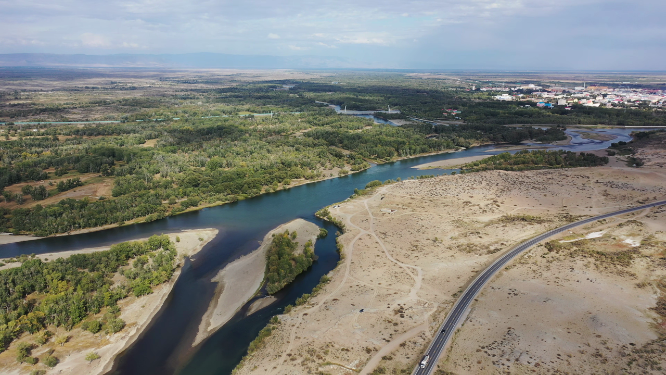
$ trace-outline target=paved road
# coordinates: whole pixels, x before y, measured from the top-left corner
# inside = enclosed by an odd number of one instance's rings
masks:
[[[489,280],[510,261],[534,245],[550,237],[573,228],[606,218],[620,215],[662,205],[666,205],[666,200],[657,202],[610,213],[575,222],[547,232],[520,244],[499,258],[477,276],[456,302],[433,340],[424,355],[429,355],[429,360],[425,368],[421,368],[419,362],[412,374],[417,375],[430,375],[436,367],[437,362],[440,356],[443,352],[449,340],[455,331],[456,327],[461,323],[467,310],[474,299]]]

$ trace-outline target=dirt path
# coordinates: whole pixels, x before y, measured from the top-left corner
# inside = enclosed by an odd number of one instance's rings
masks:
[[[343,290],[349,279],[359,281],[351,273],[354,250],[357,241],[365,236],[370,236],[382,249],[387,259],[400,267],[414,280],[414,284],[411,288],[407,300],[414,303],[420,299],[418,295],[422,285],[423,272],[420,267],[400,262],[391,255],[383,242],[377,235],[375,231],[375,218],[368,204],[370,200],[380,196],[380,194],[373,194],[372,196],[361,201],[368,215],[368,230],[352,222],[352,218],[357,214],[347,215],[337,211],[337,215],[344,217],[346,227],[359,231],[345,251],[344,275],[339,285],[327,295],[320,299],[318,303],[309,309],[301,311],[292,321],[287,349],[282,353],[278,365],[271,374],[281,374],[282,366],[291,352],[296,341],[296,334],[302,321],[303,316],[311,314]],[[382,357],[398,348],[400,344],[422,332],[427,331],[428,323],[424,322],[391,340],[379,350],[361,370],[361,374],[369,374],[378,364]],[[437,310],[438,304],[434,302],[423,300],[433,305],[428,317]],[[376,294],[376,288],[387,288],[382,286],[363,283],[375,289],[372,300]],[[369,309],[369,314],[373,309]]]
[[[428,332],[428,323],[423,323],[403,333],[384,346],[372,357],[360,372],[360,375],[369,375],[379,364],[383,357],[398,349],[400,344],[414,337],[423,331]]]

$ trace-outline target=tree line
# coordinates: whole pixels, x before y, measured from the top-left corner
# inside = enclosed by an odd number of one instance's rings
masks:
[[[578,153],[560,150],[555,151],[537,150],[525,150],[512,154],[508,153],[503,153],[496,155],[474,162],[466,164],[460,168],[464,172],[475,172],[487,170],[500,170],[517,171],[539,169],[562,168],[587,167],[600,166],[607,164],[609,161],[608,157],[602,157],[589,153],[582,152]]]
[[[126,242],[114,245],[109,250],[87,254],[79,254],[46,262],[37,258],[23,257],[21,266],[0,271],[0,351],[4,351],[12,341],[24,333],[37,334],[49,326],[64,327],[69,330],[106,308],[112,315],[105,315],[101,321],[87,321],[83,328],[95,333],[105,328],[111,334],[123,328],[125,323],[117,317],[120,311],[116,302],[132,294],[139,296],[151,293],[153,287],[169,280],[175,269],[176,249],[167,236],[153,236],[144,241]],[[114,283],[112,277],[118,273],[123,276],[121,284]],[[123,270],[132,261],[132,267]]]
[[[280,290],[294,280],[296,276],[308,269],[312,264],[315,259],[314,246],[311,240],[305,243],[303,252],[300,254],[296,254],[298,243],[293,241],[297,238],[297,233],[286,231],[285,232],[274,235],[270,246],[266,255],[267,260],[265,281],[266,283],[266,290],[268,294],[273,294]]]

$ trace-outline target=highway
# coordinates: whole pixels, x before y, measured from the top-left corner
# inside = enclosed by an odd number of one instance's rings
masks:
[[[430,375],[435,370],[438,360],[458,326],[464,319],[467,310],[481,290],[495,274],[514,258],[540,242],[560,233],[576,227],[591,223],[598,220],[629,213],[657,206],[666,205],[666,201],[659,201],[653,203],[601,215],[572,223],[544,233],[518,245],[500,257],[478,275],[458,299],[442,324],[439,328],[436,335],[427,350],[420,359],[412,374],[417,375]],[[421,360],[427,355],[429,359],[425,367],[421,369]]]

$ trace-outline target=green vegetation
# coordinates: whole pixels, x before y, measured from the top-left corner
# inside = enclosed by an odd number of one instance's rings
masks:
[[[323,209],[318,210],[315,215],[320,218],[324,220],[330,221],[332,223],[337,227],[343,231],[345,230],[345,226],[343,222],[333,217],[328,209],[329,208],[321,208]]]
[[[579,256],[593,259],[602,265],[610,265],[620,267],[626,267],[630,266],[634,258],[640,255],[640,252],[636,249],[631,249],[613,252],[607,252],[601,251],[589,246],[591,241],[582,239],[584,240],[563,243],[558,241],[550,241],[545,244],[546,249],[550,252],[560,253],[565,252],[574,257]]]
[[[541,217],[529,215],[504,215],[489,222],[488,225],[495,224],[503,224],[520,222],[534,224],[541,224],[546,223],[551,221]]]
[[[461,169],[465,172],[475,172],[487,170],[501,170],[516,171],[540,169],[581,167],[600,166],[608,163],[608,157],[600,157],[590,153],[582,153],[578,154],[570,151],[553,151],[535,150],[533,151],[525,150],[515,153],[517,154],[504,153],[486,158],[475,162],[464,165]]]
[[[626,164],[630,167],[634,167],[638,168],[644,165],[644,161],[640,158],[635,156],[637,149],[642,148],[651,147],[659,149],[663,149],[666,142],[666,130],[654,130],[652,131],[632,132],[633,140],[629,142],[620,141],[616,143],[612,143],[607,151],[610,156],[616,155],[627,156]]]
[[[308,241],[304,246],[303,253],[299,254],[295,253],[298,247],[298,243],[293,241],[296,237],[294,231],[290,237],[289,230],[283,233],[274,235],[270,246],[267,252],[266,279],[266,291],[270,294],[274,294],[295,279],[295,277],[310,267],[314,261],[315,257],[312,241]]]
[[[167,236],[153,236],[143,242],[127,242],[113,245],[110,250],[87,254],[78,254],[44,263],[39,259],[24,259],[20,267],[0,271],[0,347],[0,351],[4,351],[11,342],[25,332],[36,334],[36,341],[43,345],[50,337],[50,332],[42,330],[49,326],[72,328],[83,321],[81,328],[96,334],[104,329],[108,333],[119,332],[126,324],[119,318],[120,310],[115,303],[132,293],[137,296],[152,293],[152,287],[170,280],[175,268],[176,249]],[[86,320],[91,315],[100,313],[103,309],[107,310],[101,320]],[[111,278],[117,273],[123,276],[123,282],[115,286]],[[56,339],[56,344],[62,345],[70,338],[63,336]],[[24,347],[20,358],[27,359],[29,353]],[[133,258],[132,266],[128,265]]]
[[[663,112],[638,109],[622,111],[604,108],[574,107],[571,111],[525,107],[524,103],[491,101],[490,94],[467,90],[465,84],[451,79],[416,79],[406,75],[381,73],[340,73],[345,85],[331,85],[327,79],[313,78],[298,82],[273,81],[253,82],[238,81],[227,87],[191,89],[182,78],[164,77],[162,83],[181,87],[172,94],[128,98],[124,92],[106,100],[92,100],[85,92],[99,88],[88,87],[81,93],[68,94],[83,101],[77,104],[72,100],[47,106],[34,102],[19,109],[2,105],[17,95],[0,95],[0,118],[11,121],[38,115],[65,121],[67,111],[99,108],[121,123],[84,125],[33,125],[31,129],[13,124],[3,125],[0,141],[0,191],[5,202],[0,202],[0,231],[47,235],[112,224],[123,224],[138,220],[153,221],[188,210],[236,201],[290,187],[294,184],[347,174],[368,168],[371,162],[386,162],[406,157],[490,143],[517,143],[530,139],[545,142],[565,139],[563,125],[584,123],[635,124],[645,125],[666,123]],[[438,125],[419,123],[399,127],[377,124],[368,119],[338,114],[316,100],[362,110],[399,109],[402,113],[378,113],[388,119],[417,117],[427,119],[454,120],[443,108],[458,109],[461,122]],[[111,194],[61,199],[63,193],[79,185],[112,184]],[[512,124],[548,123],[562,125],[544,129],[502,126]],[[23,206],[31,201],[40,201],[50,196],[52,204]],[[274,90],[286,83],[297,84],[288,91]],[[18,183],[29,183],[23,192],[11,187]],[[20,92],[18,96],[26,98],[41,94]],[[270,116],[244,116],[253,113],[274,113]],[[67,178],[56,183],[58,177]]]
[[[80,186],[84,185],[83,184],[80,179],[80,178],[76,177],[78,178],[68,179],[65,181],[59,181],[57,185],[57,190],[58,192],[62,192],[73,189],[74,188]]]
[[[50,355],[46,356],[43,361],[46,366],[50,367],[54,367],[59,363],[59,359],[57,357]]]
[[[168,98],[120,98],[114,101],[90,102],[87,106],[103,106],[119,111],[122,123],[85,125],[34,125],[36,131],[16,125],[3,125],[5,138],[0,141],[0,190],[5,201],[19,204],[11,209],[0,203],[0,231],[46,235],[111,224],[123,224],[140,218],[150,221],[204,206],[227,203],[286,188],[298,180],[316,180],[330,177],[335,168],[340,176],[369,167],[369,162],[380,162],[489,142],[519,142],[526,139],[563,138],[562,129],[524,129],[482,124],[446,126],[418,125],[399,127],[375,124],[369,119],[340,115],[316,101],[329,90],[344,98],[362,99],[358,92],[365,92],[365,105],[384,107],[384,96],[394,106],[395,87],[403,87],[398,98],[407,109],[418,115],[413,95],[421,99],[422,83],[393,77],[378,84],[366,78],[344,88],[315,82],[301,82],[289,93],[275,90],[282,82],[257,82],[207,91],[187,92]],[[22,207],[29,199],[39,201],[82,185],[84,178],[86,184],[113,183],[111,197],[85,197],[62,199],[53,204]],[[440,98],[454,98],[448,86],[436,86],[423,105],[435,105]],[[23,194],[3,190],[21,182],[31,183]],[[42,113],[38,107],[25,112],[4,113],[10,117]],[[276,115],[238,117],[243,113],[270,113]],[[61,176],[68,178],[57,183],[37,184]],[[71,108],[65,105],[51,107],[56,112]]]
[[[100,355],[95,352],[91,352],[86,355],[85,360],[91,363],[91,362],[96,360],[100,358],[101,358]]]

